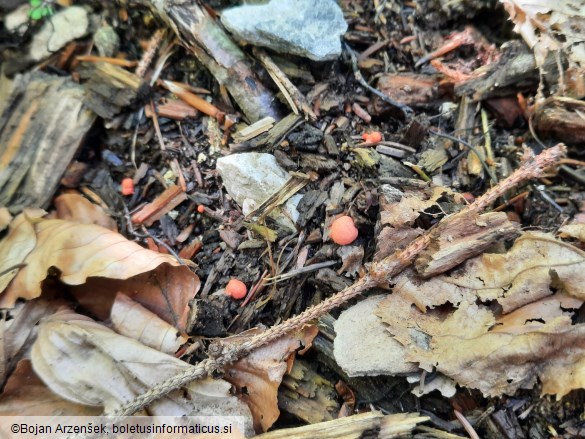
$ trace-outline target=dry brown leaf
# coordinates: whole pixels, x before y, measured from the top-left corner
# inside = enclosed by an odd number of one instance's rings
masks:
[[[21,360],[10,377],[0,397],[0,416],[60,416],[66,414],[77,416],[96,416],[101,414],[101,408],[92,407],[76,404],[61,398],[49,389],[37,376],[33,371],[30,360]]]
[[[185,331],[190,310],[189,303],[194,297],[200,286],[199,278],[185,266],[175,267],[165,263],[153,270],[124,280],[101,278],[89,278],[84,285],[70,287],[71,292],[80,303],[103,321],[109,317],[111,308],[117,293],[123,293],[181,331]]]
[[[399,334],[400,340],[407,343],[406,361],[419,362],[421,367],[429,371],[434,369],[456,380],[460,385],[478,389],[487,396],[498,396],[504,394],[514,394],[519,388],[532,388],[538,378],[542,383],[542,394],[555,394],[560,398],[573,390],[585,387],[585,324],[572,325],[570,316],[564,315],[556,317],[538,327],[530,329],[531,321],[527,321],[528,327],[520,333],[517,327],[511,332],[500,329],[496,332],[488,330],[498,323],[489,307],[464,302],[446,317],[437,315],[434,311],[424,314],[414,308],[400,308],[406,301],[395,300],[391,296],[380,304],[379,314],[390,325],[389,332]]]
[[[257,432],[267,431],[278,418],[279,414],[277,393],[284,374],[289,370],[289,361],[293,361],[295,352],[301,349],[307,350],[318,332],[318,328],[314,326],[305,326],[302,330],[294,334],[290,334],[254,351],[248,356],[225,368],[226,372],[225,379],[236,386],[237,392],[241,399],[246,402],[252,412],[254,420],[254,427]],[[236,336],[226,340],[234,341],[244,336]]]
[[[405,190],[403,194],[395,193],[396,189],[387,194],[383,191],[380,197],[380,207],[381,205],[380,219],[382,225],[389,225],[398,228],[406,226],[412,226],[424,211],[434,207],[436,213],[441,211],[438,201],[446,197],[452,199],[459,204],[464,203],[462,197],[446,187],[435,186],[430,188]]]
[[[109,412],[132,400],[157,384],[193,367],[187,363],[148,347],[130,338],[122,336],[86,317],[64,309],[41,323],[37,340],[33,346],[31,356],[33,367],[36,373],[50,389],[63,398],[80,404],[103,407]],[[247,416],[251,420],[249,409],[235,397],[230,395],[231,385],[225,381],[208,378],[191,383],[183,389],[171,393],[149,405],[148,414],[163,416],[202,415]]]
[[[585,5],[580,0],[566,0],[555,2],[548,0],[500,0],[515,25],[514,31],[520,34],[529,47],[533,50],[538,66],[542,66],[548,52],[563,49],[567,55],[571,64],[585,64],[585,24],[583,20],[585,13]]]
[[[60,273],[60,280],[69,285],[82,285],[89,279],[101,278],[122,280],[152,271],[164,264],[175,267],[181,264],[171,256],[150,251],[128,240],[121,235],[96,225],[78,224],[62,220],[37,220],[36,222],[24,220],[18,236],[10,234],[0,244],[11,250],[31,241],[35,248],[22,260],[27,265],[21,269],[1,295],[0,300],[0,307],[13,307],[17,298],[33,299],[41,294],[41,282],[46,278],[48,268],[55,267]],[[167,270],[182,270],[192,281],[184,287],[188,289],[191,297],[195,294],[199,284],[197,276],[193,274],[187,275],[184,266]],[[166,320],[180,327],[179,321],[186,321],[186,310],[182,306],[178,311],[179,318],[167,320],[163,315],[156,313]],[[170,297],[159,297],[158,302],[165,309],[169,308],[166,303]],[[18,258],[12,257],[10,264],[23,257]],[[185,303],[182,298],[175,300]],[[8,262],[0,265],[4,268]]]
[[[543,233],[529,232],[520,237],[506,254],[485,254],[467,261],[449,275],[437,276],[424,282],[425,290],[421,290],[419,278],[411,271],[406,271],[397,277],[394,290],[410,300],[422,310],[447,303],[456,304],[468,298],[478,298],[483,301],[496,300],[502,307],[505,314],[517,308],[552,294],[551,287],[564,289],[569,294],[581,300],[585,300],[585,292],[582,287],[585,283],[585,253],[573,246],[555,239],[551,236]]]
[[[85,224],[93,224],[98,225],[113,231],[117,232],[117,228],[116,221],[107,214],[101,206],[92,203],[80,194],[76,193],[66,193],[55,198],[53,202],[55,206],[56,211],[51,214],[48,218],[60,219]]]
[[[559,236],[563,238],[573,238],[577,239],[582,242],[585,242],[585,224],[580,223],[578,224],[570,224],[563,226],[559,230]]]
[[[585,281],[585,253],[544,233],[525,233],[506,254],[485,254],[468,261],[450,275],[442,275],[425,281],[419,278],[411,271],[400,276],[392,294],[379,304],[377,315],[388,325],[388,330],[406,349],[405,361],[415,362],[428,371],[435,369],[465,386],[479,389],[486,395],[512,394],[520,388],[530,388],[540,379],[543,394],[556,394],[559,398],[574,389],[585,388],[585,324],[571,324],[572,310],[579,308],[585,300],[582,286]],[[495,300],[502,308],[479,304]]]
[[[187,337],[181,334],[179,330],[154,314],[124,294],[118,294],[112,307],[110,318],[112,323],[112,327],[117,333],[137,340],[149,347],[170,355],[174,355],[180,347],[188,341]]]

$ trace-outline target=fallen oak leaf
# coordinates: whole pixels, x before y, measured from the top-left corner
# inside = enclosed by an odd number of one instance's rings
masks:
[[[585,300],[582,286],[585,281],[585,252],[543,233],[528,232],[518,239],[510,250],[504,254],[485,254],[469,260],[451,273],[426,280],[421,279],[411,270],[400,275],[393,294],[380,303],[376,314],[388,325],[388,331],[406,348],[405,361],[419,363],[422,368],[429,371],[434,369],[454,379],[461,385],[479,389],[487,396],[512,394],[518,389],[532,387],[538,378],[543,384],[542,394],[556,394],[558,399],[572,390],[585,387],[585,343],[583,339],[585,325],[571,323],[572,310],[580,307]],[[477,302],[495,301],[501,305],[501,311]],[[445,308],[448,302],[457,309]]]
[[[489,307],[464,302],[454,311],[445,316],[437,314],[435,310],[422,313],[401,298],[395,301],[391,295],[380,306],[378,313],[389,326],[388,330],[406,345],[405,361],[420,363],[420,367],[428,371],[436,370],[455,380],[459,385],[478,389],[486,396],[512,395],[519,389],[532,388],[538,379],[542,382],[542,394],[555,394],[558,399],[575,389],[585,388],[585,324],[572,325],[570,316],[564,315],[556,317],[538,327],[532,326],[529,320],[524,331],[499,329],[495,331],[490,331],[498,322]]]

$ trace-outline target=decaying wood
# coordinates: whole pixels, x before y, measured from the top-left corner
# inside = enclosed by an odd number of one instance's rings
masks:
[[[19,212],[24,207],[46,207],[51,200],[62,176],[97,117],[84,106],[84,89],[69,78],[51,76],[38,72],[28,76],[17,76],[10,87],[9,79],[0,78],[0,89],[12,88],[11,92],[0,98],[2,110],[0,121],[0,205],[10,206],[10,210],[14,213]]]
[[[258,58],[283,94],[286,98],[295,114],[299,114],[300,110],[310,121],[315,121],[317,117],[307,102],[305,97],[264,50],[258,48],[254,48],[254,53]]]
[[[158,116],[181,121],[187,118],[196,118],[199,113],[195,108],[180,100],[169,99],[155,106],[156,112]],[[149,118],[153,116],[150,104],[144,107],[145,111],[145,115]]]
[[[424,108],[439,104],[445,93],[440,86],[438,75],[429,75],[409,73],[398,73],[396,74],[384,74],[378,79],[377,88],[384,94],[393,100],[400,103],[411,107]],[[383,113],[391,107],[382,100],[376,96],[373,101],[373,105],[370,111],[375,114]]]
[[[287,116],[275,124],[268,132],[248,141],[237,144],[230,145],[230,149],[232,153],[254,150],[265,147],[272,147],[282,140],[288,133],[303,123],[301,116],[292,113]]]
[[[354,391],[357,400],[365,402],[376,402],[381,409],[392,410],[394,401],[389,401],[385,399],[391,392],[400,394],[408,389],[402,377],[396,377],[384,375],[372,376],[358,376],[350,377],[337,363],[334,356],[334,340],[336,336],[334,328],[335,320],[330,314],[325,314],[318,319],[319,335],[313,340],[312,349],[316,350],[318,362],[324,364],[338,375]],[[334,274],[334,270],[329,270]]]
[[[84,64],[79,70],[81,77],[88,80],[83,84],[86,90],[86,99],[85,104],[101,117],[105,119],[110,119],[120,113],[124,108],[134,105],[139,97],[139,94],[146,94],[148,87],[138,76],[120,67],[104,62]]]
[[[417,425],[430,419],[417,413],[405,413],[385,415],[379,412],[368,412],[334,420],[296,428],[282,429],[259,435],[254,437],[261,439],[288,439],[292,437],[296,439],[311,439],[315,438],[328,439],[352,439],[362,437],[381,438],[388,439],[408,436]],[[368,435],[364,436],[367,431]]]
[[[585,105],[576,108],[577,112],[572,110],[560,104],[547,107],[537,112],[533,121],[533,125],[537,133],[544,138],[555,137],[570,145],[581,146],[585,146]]]
[[[433,242],[431,230],[413,241],[409,246],[372,265],[367,273],[355,283],[333,296],[278,325],[236,344],[219,340],[210,346],[208,359],[152,388],[132,401],[105,415],[110,416],[124,416],[132,414],[159,398],[182,387],[188,383],[219,371],[227,364],[231,364],[256,349],[280,338],[285,335],[299,330],[305,325],[363,293],[377,287],[388,288],[391,279],[413,263],[418,256]],[[526,180],[541,177],[545,169],[556,164],[566,152],[565,145],[559,144],[535,157],[527,151],[523,165],[508,177],[459,213],[445,218],[443,222],[453,221],[457,217],[466,216],[472,213],[479,214],[509,190]]]
[[[477,102],[491,97],[514,95],[520,90],[535,90],[540,82],[540,73],[536,65],[533,53],[521,42],[508,44],[504,49],[502,56],[498,62],[488,66],[485,74],[477,78],[466,81],[455,86],[455,92],[458,96],[469,95]],[[546,59],[542,69],[547,75],[547,82],[554,84],[558,77],[557,64],[554,55],[550,54]]]
[[[312,363],[300,358],[296,358],[291,371],[284,376],[278,394],[278,406],[283,410],[310,424],[333,420],[337,417],[340,406],[337,400],[337,393],[332,383],[316,371],[316,367]]]
[[[469,258],[482,253],[494,244],[502,240],[514,238],[520,233],[519,225],[511,223],[504,212],[491,212],[480,215],[472,211],[469,215],[455,215],[451,221],[442,222],[429,233],[431,244],[418,257],[415,263],[415,267],[418,273],[425,278],[431,277],[445,272],[461,263]]]
[[[220,84],[224,85],[250,121],[254,122],[265,117],[270,116],[278,120],[278,111],[275,97],[260,81],[252,69],[249,61],[245,55],[208,13],[197,1],[169,0],[150,0],[151,4],[166,22],[170,24],[186,47],[193,52],[200,62],[207,68]]]
[[[150,226],[181,203],[187,199],[187,195],[180,186],[172,185],[162,193],[152,202],[147,204],[138,211],[132,215],[131,220],[133,224],[143,224],[147,226]]]

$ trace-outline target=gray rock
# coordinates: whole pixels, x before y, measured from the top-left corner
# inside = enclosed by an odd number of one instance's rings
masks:
[[[70,6],[55,14],[46,18],[41,30],[35,35],[31,42],[29,54],[30,59],[34,61],[39,61],[54,53],[63,47],[72,40],[83,37],[88,33],[89,23],[88,14],[85,8],[77,6]]]
[[[334,325],[336,336],[334,343],[334,356],[337,363],[350,377],[359,376],[394,375],[412,373],[419,369],[415,364],[404,361],[405,351],[402,345],[393,338],[387,330],[385,326],[375,314],[376,309],[379,303],[386,296],[380,295],[368,298],[343,312]]]
[[[287,172],[279,166],[273,155],[264,153],[241,153],[218,158],[216,166],[228,193],[242,208],[245,215],[263,202],[270,196],[279,191],[289,178]],[[270,216],[280,225],[291,230],[296,230],[294,223],[300,217],[296,207],[302,196],[296,194],[284,204],[282,212],[275,209]]]
[[[342,11],[334,0],[271,0],[268,4],[260,5],[246,5],[228,9],[222,12],[221,20],[225,27],[240,39],[257,46],[267,47],[281,53],[288,53],[307,57],[316,61],[333,60],[341,54],[341,45],[340,38],[347,29],[347,24],[344,19]]]

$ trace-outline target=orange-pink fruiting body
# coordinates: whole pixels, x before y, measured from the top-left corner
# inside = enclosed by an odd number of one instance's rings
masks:
[[[241,299],[245,297],[247,293],[247,288],[245,284],[241,281],[237,279],[231,279],[228,283],[225,289],[225,293],[235,299]]]
[[[330,228],[330,233],[329,235],[333,241],[337,244],[342,245],[347,245],[353,242],[357,238],[358,234],[358,230],[355,225],[353,219],[349,216],[344,215],[340,217],[333,221]]]

